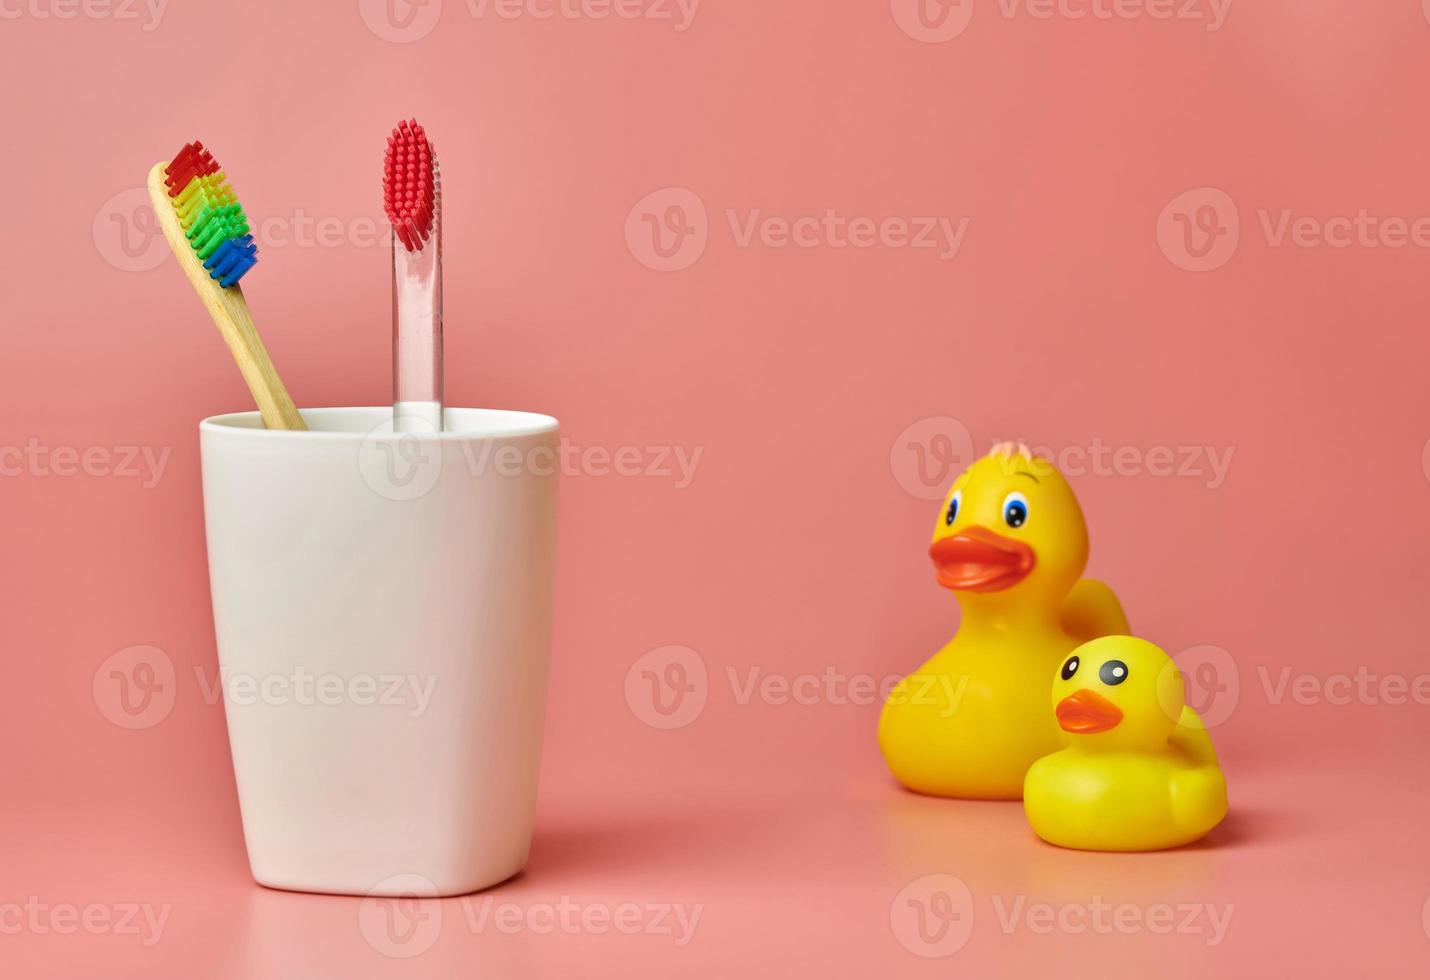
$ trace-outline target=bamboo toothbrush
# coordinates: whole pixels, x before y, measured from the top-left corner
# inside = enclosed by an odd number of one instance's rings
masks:
[[[217,162],[199,141],[184,145],[172,161],[155,164],[146,181],[153,209],[172,252],[227,344],[257,404],[266,428],[306,430],[305,424],[281,380],[256,329],[238,282],[256,262],[256,249],[245,216]]]
[[[383,180],[385,210],[392,224],[393,344],[394,377],[394,429],[398,431],[441,431],[443,427],[443,392],[441,190],[440,170],[434,151],[422,127],[414,119],[401,122],[388,139]]]

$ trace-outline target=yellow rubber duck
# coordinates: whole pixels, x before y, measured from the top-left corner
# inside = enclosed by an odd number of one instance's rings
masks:
[[[1000,444],[956,478],[940,511],[930,551],[939,583],[955,593],[963,613],[958,633],[915,673],[903,679],[886,699],[877,734],[883,755],[896,778],[910,790],[940,796],[985,799],[1020,799],[1026,773],[1035,760],[1063,747],[1067,740],[1046,705],[1047,680],[1074,647],[1094,637],[1129,632],[1125,615],[1110,587],[1081,577],[1088,554],[1087,531],[1079,505],[1068,483],[1052,464],[1021,445]]]
[[[1055,676],[1052,696],[1055,716],[1070,738],[1068,747],[1036,762],[1027,775],[1024,796],[1025,812],[1036,835],[1061,847],[1103,851],[1147,851],[1175,847],[1200,839],[1221,822],[1227,811],[1226,786],[1209,735],[1194,711],[1185,705],[1184,682],[1173,661],[1154,644],[1129,636],[1108,636],[1076,648]]]

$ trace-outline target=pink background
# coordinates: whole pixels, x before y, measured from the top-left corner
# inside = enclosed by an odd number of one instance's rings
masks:
[[[186,977],[707,974],[990,975],[998,966],[1072,976],[1423,972],[1430,959],[1427,729],[1430,707],[1377,693],[1292,698],[1280,678],[1318,687],[1361,669],[1410,685],[1426,666],[1430,494],[1426,456],[1427,240],[1391,223],[1341,239],[1337,215],[1418,220],[1430,214],[1430,24],[1417,1],[1235,0],[1217,30],[1207,0],[1181,18],[1071,16],[1094,5],[1068,0],[1043,18],[1013,0],[952,9],[922,29],[912,2],[704,0],[687,29],[653,18],[472,15],[462,0],[396,10],[426,36],[408,39],[376,3],[172,2],[161,13],[27,0],[0,5],[5,144],[0,447],[96,449],[89,472],[65,477],[7,451],[0,481],[5,617],[0,824],[0,971],[16,976]],[[248,878],[221,706],[202,696],[216,669],[202,530],[196,423],[251,405],[211,325],[134,205],[148,167],[194,137],[213,146],[254,220],[272,219],[245,290],[299,405],[382,404],[389,396],[387,259],[376,237],[383,135],[405,113],[433,132],[447,180],[448,401],[554,413],[575,448],[672,447],[701,454],[694,479],[604,474],[593,458],[564,482],[556,632],[539,821],[529,870],[482,897],[442,903],[442,929],[419,949],[374,943],[360,900],[267,892]],[[916,798],[893,786],[873,741],[878,702],[817,689],[808,704],[743,694],[748,674],[882,679],[911,670],[956,629],[956,604],[935,585],[924,553],[950,460],[1018,436],[1061,453],[1122,446],[1123,459],[1070,474],[1091,524],[1092,573],[1115,584],[1137,630],[1187,661],[1209,686],[1234,812],[1210,840],[1181,852],[1133,857],[1063,853],[1033,839],[1017,806]],[[536,910],[565,898],[585,908],[668,902],[702,909],[693,938],[468,927],[483,901]],[[970,218],[956,258],[889,237],[866,249],[740,238],[752,210],[768,217]],[[1038,932],[1014,907],[1085,908],[1097,899],[1144,914],[1161,903],[1212,906],[1227,932]],[[133,731],[104,712],[106,657],[136,645],[175,668],[169,714]],[[631,665],[669,644],[692,648],[707,672],[683,728],[654,729]],[[97,927],[69,934],[6,914],[30,900],[47,906],[171,906],[158,938]],[[169,455],[158,483],[103,467],[101,454],[127,445]],[[664,261],[641,232],[679,203],[695,235]],[[1159,453],[1211,446],[1228,467],[1165,475]],[[918,935],[908,910],[950,908],[963,913],[947,930]],[[1277,234],[1282,209],[1313,219],[1294,239]]]

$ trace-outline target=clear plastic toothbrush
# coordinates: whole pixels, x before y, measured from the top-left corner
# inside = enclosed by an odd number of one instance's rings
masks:
[[[443,430],[443,392],[441,182],[437,158],[423,128],[413,119],[401,122],[388,138],[383,181],[385,210],[392,225],[394,431],[427,432]]]

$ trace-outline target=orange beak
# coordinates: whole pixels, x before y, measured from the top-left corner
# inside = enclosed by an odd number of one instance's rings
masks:
[[[1023,579],[1033,568],[1035,561],[1034,551],[1026,544],[997,534],[983,527],[974,526],[958,534],[937,539],[932,543],[929,553],[935,565],[939,583],[950,590],[982,592],[994,592],[1010,587]]]
[[[1117,706],[1102,696],[1088,689],[1080,689],[1062,700],[1056,706],[1055,713],[1060,726],[1067,732],[1075,734],[1093,734],[1107,731],[1117,726],[1123,718],[1123,714]]]

